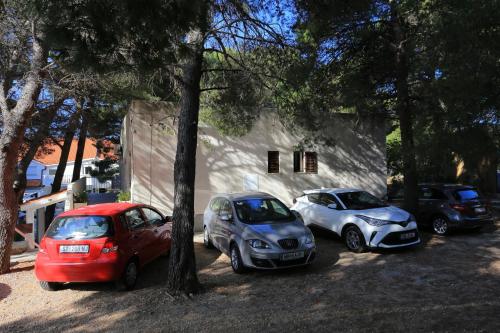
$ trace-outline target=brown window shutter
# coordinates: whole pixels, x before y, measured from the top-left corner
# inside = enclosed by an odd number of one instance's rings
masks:
[[[315,152],[305,152],[305,172],[310,173],[317,173],[318,171],[317,153]]]
[[[279,151],[268,151],[268,173],[279,173]]]

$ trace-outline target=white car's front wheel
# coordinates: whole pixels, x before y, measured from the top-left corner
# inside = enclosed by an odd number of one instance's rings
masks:
[[[366,245],[363,234],[361,232],[358,227],[354,226],[349,226],[346,230],[344,234],[344,240],[347,247],[350,251],[357,253],[361,253],[365,251],[366,251]]]

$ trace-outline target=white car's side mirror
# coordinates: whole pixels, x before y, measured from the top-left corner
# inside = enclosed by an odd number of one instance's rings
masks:
[[[328,204],[327,207],[331,209],[337,209],[337,204],[335,203],[330,203],[332,204]]]

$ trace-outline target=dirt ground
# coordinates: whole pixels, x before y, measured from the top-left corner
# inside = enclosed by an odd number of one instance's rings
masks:
[[[32,263],[19,264],[11,274],[0,276],[0,332],[51,331],[130,331],[203,332],[207,331],[230,332],[250,331],[254,332],[329,331],[475,331],[500,332],[500,221],[480,232],[459,232],[443,239],[423,231],[423,245],[413,249],[355,254],[348,252],[340,241],[331,235],[315,230],[319,256],[311,267],[270,272],[253,271],[243,275],[234,274],[229,265],[229,259],[215,250],[204,250],[200,236],[195,237],[200,280],[205,287],[205,292],[190,299],[172,300],[165,291],[166,258],[161,258],[146,267],[142,274],[136,290],[129,292],[116,292],[111,284],[74,284],[59,292],[46,292],[40,289],[34,277]]]

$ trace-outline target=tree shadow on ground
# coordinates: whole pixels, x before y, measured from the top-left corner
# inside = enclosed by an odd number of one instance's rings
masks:
[[[384,253],[372,252],[354,254],[347,251],[342,243],[332,236],[315,233],[319,253],[318,260],[310,267],[270,272],[251,271],[244,275],[233,274],[228,257],[215,250],[204,250],[201,243],[196,243],[197,260],[200,281],[207,287],[206,292],[189,299],[172,299],[167,295],[164,281],[166,276],[166,258],[158,259],[143,271],[138,289],[130,292],[117,292],[110,290],[65,290],[60,293],[33,292],[30,297],[46,299],[47,304],[27,306],[22,315],[0,325],[0,331],[68,330],[81,331],[226,331],[298,331],[313,328],[317,331],[345,330],[384,331],[458,331],[471,330],[499,331],[500,295],[500,233],[497,225],[478,233],[461,232],[447,237],[439,237],[423,231],[424,244],[417,249]]]
[[[5,298],[9,296],[11,292],[11,288],[7,284],[1,283],[0,284],[0,301]]]

